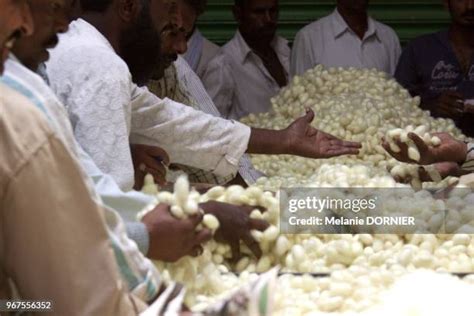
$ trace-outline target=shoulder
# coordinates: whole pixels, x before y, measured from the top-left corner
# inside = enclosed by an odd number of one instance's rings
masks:
[[[218,45],[212,42],[206,38],[204,38],[203,43],[203,50],[208,51],[208,52],[213,54],[217,54],[220,48]]]
[[[119,74],[125,72],[125,73],[129,72],[128,66],[126,64],[114,51],[101,46],[93,45],[86,45],[81,47],[77,46],[70,47],[66,49],[62,49],[58,54],[51,54],[51,58],[46,64],[48,70],[53,69],[71,72],[72,69],[74,73],[88,72],[92,70],[107,73]]]
[[[439,31],[438,33],[434,33],[426,34],[420,36],[414,39],[407,44],[407,47],[418,48],[423,47],[427,45],[431,46],[436,44],[439,43]]]
[[[27,162],[30,157],[46,143],[54,134],[45,118],[44,114],[37,109],[26,97],[12,90],[4,85],[0,84],[0,106],[1,110],[0,121],[0,133],[2,136],[2,142],[0,142],[0,152],[4,153],[0,162],[0,168],[1,178],[7,178],[13,175]]]
[[[307,25],[300,30],[297,34],[297,36],[302,37],[307,37],[312,36],[315,32],[319,32],[324,29],[327,28],[330,23],[331,19],[331,17],[329,16],[325,16]]]
[[[381,33],[381,34],[384,39],[397,40],[398,42],[398,36],[394,30],[389,26],[374,19],[371,20],[373,21],[377,32]]]

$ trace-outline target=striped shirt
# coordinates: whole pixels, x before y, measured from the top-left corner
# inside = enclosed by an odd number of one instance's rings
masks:
[[[467,146],[467,155],[465,163],[462,166],[462,170],[464,170],[474,172],[474,143],[468,143]]]
[[[82,166],[86,154],[75,141],[66,110],[42,78],[25,67],[12,55],[5,64],[5,71],[0,81],[27,97],[45,114],[52,128],[59,136],[69,150],[71,156],[78,160],[78,164]],[[112,247],[123,279],[128,286],[129,291],[139,298],[146,302],[150,301],[157,295],[161,283],[159,274],[151,261],[144,257],[137,247],[136,243],[128,238],[123,220],[116,211],[108,207],[102,207],[105,211],[104,215]],[[94,187],[93,181],[83,169],[82,175],[94,200],[101,205],[102,201]],[[118,187],[109,187],[111,191]],[[88,163],[93,163],[90,157]],[[125,197],[125,201],[132,199]],[[125,206],[131,203],[125,202]]]
[[[221,116],[198,76],[194,72],[182,57],[178,57],[175,63],[166,69],[163,77],[159,80],[151,80],[148,85],[149,90],[161,98],[168,98],[172,100],[192,107],[203,112],[217,117]],[[221,177],[209,172],[185,166],[180,166],[189,176],[190,181],[199,183],[224,184],[232,180],[234,176],[225,177]],[[245,155],[240,159],[238,172],[249,185],[255,183],[257,179],[263,175],[263,174],[254,168],[248,156]]]

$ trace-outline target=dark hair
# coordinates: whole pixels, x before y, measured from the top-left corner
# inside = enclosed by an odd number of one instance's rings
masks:
[[[195,11],[198,16],[202,15],[205,11],[205,9],[207,5],[207,0],[184,0],[184,2],[188,5]]]
[[[113,0],[80,0],[81,7],[84,12],[90,11],[99,12],[105,12],[109,7],[112,4]]]

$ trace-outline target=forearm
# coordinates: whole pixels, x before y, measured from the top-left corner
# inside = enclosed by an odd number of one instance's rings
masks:
[[[282,130],[278,131],[254,128],[252,128],[247,153],[256,154],[270,154],[268,155],[288,154],[289,146],[285,132]]]

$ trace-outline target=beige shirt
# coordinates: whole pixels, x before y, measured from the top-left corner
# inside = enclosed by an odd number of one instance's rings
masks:
[[[126,287],[121,280],[105,226],[103,212],[91,198],[88,190],[81,176],[80,169],[60,139],[50,129],[42,114],[22,96],[0,84],[0,133],[2,137],[0,144],[0,256],[0,299],[10,298],[7,280],[11,279],[22,299],[53,301],[55,315],[132,315],[146,306],[126,293]],[[139,309],[133,304],[140,304]]]

